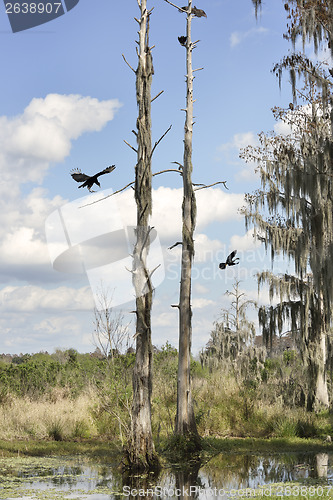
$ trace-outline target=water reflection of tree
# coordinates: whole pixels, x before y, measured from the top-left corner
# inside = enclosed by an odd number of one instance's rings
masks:
[[[311,457],[309,461],[309,475],[311,478],[318,479],[327,479],[328,471],[329,459],[329,455],[326,453],[319,453]]]
[[[126,493],[126,498],[130,500],[137,500],[140,496],[140,494],[134,494],[140,490],[148,491],[146,490],[154,490],[157,485],[160,476],[159,472],[154,472],[134,475],[130,474],[130,470],[124,470],[122,473],[122,491],[124,491],[125,486],[129,494]],[[153,495],[144,495],[144,497],[153,498]]]
[[[180,469],[174,469],[170,470],[164,469],[158,474],[154,474],[130,475],[126,470],[122,475],[122,487],[118,491],[123,491],[126,486],[126,499],[135,500],[140,496],[140,490],[143,492],[149,490],[154,491],[158,487],[165,491],[169,492],[178,490],[176,497],[181,500],[186,498],[190,498],[194,499],[199,497],[199,489],[204,488],[204,484],[200,480],[198,476],[201,464],[201,462],[195,461],[188,466]],[[148,494],[144,496],[150,498],[156,498]],[[165,495],[158,494],[161,498],[165,498]]]
[[[203,488],[203,485],[198,476],[201,465],[201,461],[196,461],[191,464],[191,467],[182,468],[181,470],[177,470],[173,471],[175,477],[176,483],[176,487],[180,492],[179,498],[182,500],[186,498],[198,498],[199,496],[198,492],[199,488]]]
[[[253,454],[221,454],[215,457],[202,469],[202,473],[207,479],[209,487],[223,489],[236,489],[255,488],[260,485],[278,482],[287,482],[305,478],[309,476],[309,466],[305,465],[309,463],[310,458],[308,454],[300,453],[290,453],[288,454],[278,454],[274,456],[261,456]],[[296,467],[297,464],[305,464],[304,467]]]

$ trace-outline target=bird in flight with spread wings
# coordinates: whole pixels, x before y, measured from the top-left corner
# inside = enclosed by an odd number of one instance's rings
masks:
[[[97,177],[111,172],[116,168],[115,165],[113,165],[106,168],[102,171],[92,176],[89,176],[83,173],[82,173],[80,169],[74,169],[71,171],[71,175],[73,179],[77,182],[81,182],[84,183],[77,187],[79,188],[86,187],[88,188],[89,192],[95,192],[91,189],[93,185],[94,184],[95,184],[100,187],[101,187]]]
[[[238,264],[240,263],[235,261],[239,261],[239,257],[235,258],[236,254],[237,254],[237,250],[234,250],[227,258],[225,263],[221,263],[219,264],[219,268],[223,270],[228,266],[232,266]]]

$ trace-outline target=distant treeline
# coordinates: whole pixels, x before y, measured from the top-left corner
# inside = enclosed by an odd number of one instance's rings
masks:
[[[54,353],[41,352],[36,354],[26,354],[14,355],[4,354],[0,355],[0,398],[4,398],[9,392],[19,396],[28,396],[32,398],[37,398],[56,387],[67,387],[70,396],[76,396],[90,384],[99,384],[104,380],[109,366],[109,360],[97,348],[94,353],[81,354],[72,348],[64,351],[58,350]],[[126,354],[114,353],[116,364],[130,367],[134,361],[134,353],[130,350]]]

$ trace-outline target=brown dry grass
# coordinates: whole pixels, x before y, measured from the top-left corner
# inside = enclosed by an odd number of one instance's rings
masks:
[[[5,402],[0,406],[0,439],[25,439],[30,438],[39,439],[52,438],[58,440],[70,438],[89,437],[96,435],[97,431],[96,423],[93,417],[93,410],[99,405],[96,396],[92,390],[88,389],[75,399],[68,397],[68,393],[67,389],[55,388],[48,397],[40,398],[38,401],[27,398],[20,398],[13,396],[9,396]]]

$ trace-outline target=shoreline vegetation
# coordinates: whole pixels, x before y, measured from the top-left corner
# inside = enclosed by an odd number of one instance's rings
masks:
[[[97,439],[86,439],[74,441],[33,440],[0,440],[0,458],[20,456],[33,456],[37,457],[46,456],[71,456],[80,455],[97,460],[100,459],[106,462],[112,462],[115,466],[120,462],[122,454],[119,446],[113,442],[95,438]],[[257,454],[299,453],[332,452],[332,444],[316,438],[202,438],[203,450],[202,455],[206,457],[214,456],[221,453],[230,454],[240,454],[246,452]],[[169,462],[168,455],[165,455],[165,447],[156,449],[164,459],[165,463]],[[163,444],[167,445],[167,441]]]
[[[135,353],[130,349],[124,354],[114,351],[106,358],[97,348],[94,353],[82,354],[70,349],[65,351],[58,350],[53,353],[26,354],[18,356],[0,355],[0,457],[20,455],[40,456],[45,455],[85,455],[117,463],[121,457],[130,423],[130,413],[132,398],[132,373]],[[263,361],[255,353],[247,361],[247,370],[236,372],[233,362],[213,363],[206,364],[192,359],[191,368],[196,423],[202,440],[202,451],[200,457],[209,457],[219,453],[241,453],[247,451],[258,453],[325,451],[332,450],[333,416],[328,410],[315,413],[306,411],[297,392],[302,390],[302,365],[297,352],[288,350]],[[177,457],[174,432],[174,425],[176,410],[177,350],[168,343],[154,353],[154,386],[152,398],[152,424],[155,447],[164,463],[180,463],[183,458]]]

